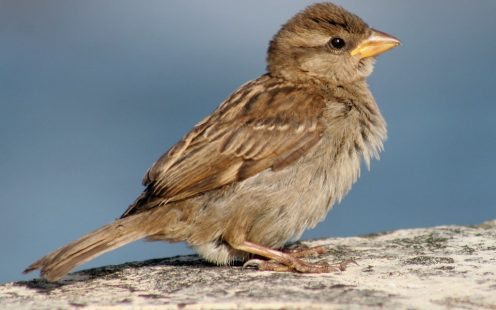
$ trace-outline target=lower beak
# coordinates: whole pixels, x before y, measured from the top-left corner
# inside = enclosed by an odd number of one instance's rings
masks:
[[[399,45],[400,41],[396,38],[392,36],[382,32],[372,29],[372,34],[367,38],[361,42],[360,42],[358,46],[350,52],[351,55],[356,57],[363,58],[375,56],[385,52]]]

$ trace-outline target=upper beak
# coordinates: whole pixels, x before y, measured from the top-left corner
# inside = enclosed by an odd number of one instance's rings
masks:
[[[375,56],[385,52],[399,45],[400,41],[396,38],[383,32],[372,29],[372,34],[367,38],[361,42],[360,42],[358,46],[350,52],[352,56],[356,56],[360,58],[363,58]]]

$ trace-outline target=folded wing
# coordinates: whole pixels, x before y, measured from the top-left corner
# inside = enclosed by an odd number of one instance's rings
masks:
[[[278,170],[292,164],[303,156],[321,139],[323,132],[322,115],[325,109],[325,103],[323,98],[308,91],[303,91],[296,86],[278,82],[272,82],[269,77],[265,76],[243,86],[223,103],[212,115],[200,123],[153,165],[145,175],[143,182],[147,187],[135,204],[131,205],[121,217],[141,212],[157,206],[157,203],[145,203],[149,201],[159,201],[166,202],[182,200],[232,183],[241,181],[267,169]]]

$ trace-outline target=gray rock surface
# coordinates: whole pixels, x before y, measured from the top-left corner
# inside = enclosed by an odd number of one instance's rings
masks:
[[[345,272],[330,274],[306,274],[262,272],[237,266],[219,267],[207,264],[196,256],[184,256],[138,262],[86,270],[71,274],[62,281],[51,283],[42,280],[8,283],[0,286],[0,305],[2,309],[52,309],[59,308],[112,309],[130,308],[147,309],[373,309],[377,308],[396,309],[496,309],[496,219],[477,226],[445,226],[422,229],[412,229],[347,238],[336,238],[303,242],[310,246],[329,246],[332,252],[315,259],[336,262],[352,258],[360,265],[350,265]]]

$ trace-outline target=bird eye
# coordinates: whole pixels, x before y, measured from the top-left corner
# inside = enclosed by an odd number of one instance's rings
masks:
[[[336,37],[335,37],[330,40],[330,42],[331,46],[337,49],[340,49],[344,47],[345,46],[345,42],[342,38]]]

